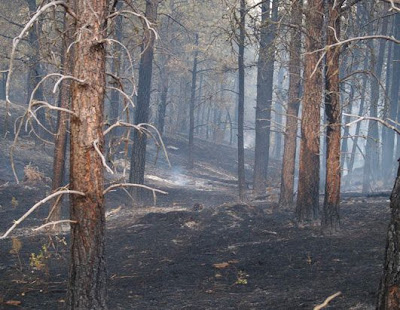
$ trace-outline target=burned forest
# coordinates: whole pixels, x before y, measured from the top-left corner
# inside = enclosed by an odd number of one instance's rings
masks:
[[[307,309],[400,310],[400,0],[80,0],[4,0],[0,2],[0,309],[136,310],[202,310],[213,309],[274,310]]]

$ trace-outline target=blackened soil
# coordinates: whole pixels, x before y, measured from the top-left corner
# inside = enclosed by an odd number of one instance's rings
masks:
[[[235,187],[229,174],[234,175],[235,164],[231,167],[217,164],[227,157],[228,148],[222,154],[210,161],[199,161],[194,172],[181,171],[185,176],[184,182],[175,184],[156,182],[152,184],[169,192],[168,197],[160,198],[158,206],[132,207],[121,191],[113,194],[108,198],[107,219],[108,309],[166,310],[171,309],[272,309],[311,309],[339,290],[342,294],[331,302],[327,309],[374,309],[377,288],[382,267],[386,228],[389,217],[387,197],[350,197],[342,200],[342,230],[334,236],[323,235],[319,226],[301,228],[294,225],[292,210],[277,209],[275,198],[241,204],[236,203]],[[8,238],[0,241],[0,309],[62,309],[65,304],[68,268],[68,231],[56,237],[31,231],[32,228],[41,224],[49,206],[44,206]],[[2,179],[0,185],[0,231],[4,231],[33,204],[43,198],[49,189],[45,182],[13,184],[12,180]],[[165,176],[166,172],[150,167],[151,174]],[[179,152],[171,155],[174,166],[179,164]],[[234,162],[234,150],[230,148],[231,155]]]

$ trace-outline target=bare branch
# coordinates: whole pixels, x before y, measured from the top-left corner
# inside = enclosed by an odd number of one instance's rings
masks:
[[[392,125],[386,121],[380,118],[376,117],[362,116],[343,113],[344,116],[354,117],[358,118],[357,119],[347,124],[344,125],[347,127],[349,127],[361,121],[368,120],[372,120],[377,122],[390,129],[395,131],[398,134],[400,134],[400,129]],[[400,124],[390,119],[387,119],[391,122],[397,125],[398,126],[400,126]]]
[[[58,80],[54,86],[53,91],[53,93],[56,93],[58,87],[61,82],[66,79],[70,79],[75,81],[81,84],[86,84],[86,80],[82,80],[72,76],[68,76],[62,75],[60,79]]]
[[[72,223],[76,224],[77,222],[78,221],[68,220],[58,220],[60,221],[55,221],[49,222],[40,226],[31,230],[36,231],[37,231],[47,227],[49,226],[53,226],[54,229],[55,225],[61,224],[64,223]]]
[[[105,189],[103,192],[104,195],[114,189],[118,188],[133,187],[146,189],[150,191],[152,191],[154,204],[156,204],[157,200],[157,193],[165,195],[168,195],[168,193],[164,191],[159,190],[145,185],[140,184],[128,183],[117,183],[119,184],[114,184]],[[129,195],[132,199],[133,199],[131,195]]]
[[[100,157],[102,161],[103,166],[107,169],[106,170],[112,174],[114,174],[114,171],[107,165],[106,160],[104,156],[101,152],[98,146],[99,141],[97,138],[93,143],[94,147],[96,151]]]
[[[148,29],[154,33],[155,37],[155,39],[157,39],[159,38],[158,34],[154,28],[152,27],[152,23],[143,15],[134,11],[122,10],[123,11],[116,12],[108,16],[107,19],[110,19],[115,17],[119,15],[130,14],[135,16],[138,17],[144,21]]]
[[[48,196],[37,203],[30,209],[21,217],[16,221],[14,223],[7,231],[4,235],[0,237],[0,239],[4,239],[23,221],[31,214],[40,206],[57,196],[65,194],[74,194],[84,196],[86,195],[82,192],[73,190],[62,190],[54,193]]]
[[[109,86],[108,88],[107,86],[107,88],[117,91],[123,95],[129,102],[131,104],[132,108],[135,108],[134,102],[133,101],[127,93],[126,93],[122,90],[118,88]]]
[[[341,292],[338,292],[332,295],[327,298],[326,299],[323,303],[313,308],[313,310],[319,310],[325,308],[329,303],[331,301],[335,298],[341,295]]]

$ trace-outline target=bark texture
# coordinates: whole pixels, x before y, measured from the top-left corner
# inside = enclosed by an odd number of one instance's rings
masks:
[[[322,75],[321,66],[318,62],[320,57],[320,53],[315,51],[321,48],[321,44],[323,21],[323,0],[309,0],[306,12],[306,29],[307,33],[306,42],[306,50],[304,74],[304,90],[301,129],[300,159],[299,166],[299,177],[298,198],[296,208],[296,214],[298,222],[311,221],[317,219],[319,215],[319,183],[320,161],[320,111],[322,100]]]
[[[265,194],[267,183],[267,176],[269,157],[270,140],[271,118],[271,110],[273,89],[275,50],[273,44],[275,36],[275,24],[267,25],[270,19],[276,20],[273,15],[277,13],[277,0],[270,1],[261,4],[262,17],[262,21],[260,37],[260,46],[258,64],[257,87],[256,117],[255,136],[255,156],[253,188],[256,195]],[[272,1],[272,12],[270,10]]]
[[[135,114],[135,124],[147,123],[149,120],[152,72],[154,53],[154,46],[155,36],[154,32],[149,29],[145,30],[145,36],[143,44],[139,70],[139,76],[138,89],[137,104]],[[147,135],[135,130],[133,141],[133,151],[132,153],[129,180],[130,183],[140,184],[144,184],[144,179],[146,159]],[[150,22],[155,23],[157,16],[158,0],[148,0],[146,3],[146,17]],[[137,203],[142,203],[144,199],[144,191],[140,188],[132,188],[132,195]]]
[[[378,295],[377,310],[395,310],[400,309],[400,229],[400,167],[399,167],[396,180],[392,192],[390,199],[391,219],[388,227],[386,244],[384,266],[383,274],[381,280]]]
[[[103,109],[105,90],[105,49],[102,41],[104,37],[107,0],[90,0],[85,1],[75,1],[74,11],[79,18],[76,22],[76,32],[80,34],[80,40],[75,44],[74,67],[74,76],[79,79],[84,80],[84,84],[73,82],[72,87],[72,110],[76,115],[71,117],[70,184],[71,189],[85,193],[85,196],[71,196],[70,214],[71,220],[77,222],[71,224],[71,251],[67,308],[83,310],[93,309],[107,309],[106,302],[105,229],[105,210],[103,193],[104,187],[103,168],[101,159],[94,147],[94,142],[98,141],[99,150],[103,149]]]
[[[288,207],[293,205],[294,189],[295,164],[296,156],[296,140],[298,128],[298,115],[300,103],[301,79],[301,60],[300,56],[301,46],[301,32],[297,29],[293,28],[291,31],[291,38],[289,50],[290,55],[289,66],[289,93],[286,122],[284,147],[282,171],[279,205],[282,207]],[[302,15],[301,10],[303,5],[302,0],[297,0],[292,4],[291,20],[293,25],[301,25],[302,19]]]
[[[246,0],[240,0],[240,13],[239,34],[238,47],[239,51],[238,56],[238,66],[239,70],[238,77],[239,81],[238,102],[238,110],[237,108],[238,116],[238,179],[239,199],[244,200],[246,182],[245,181],[244,152],[244,99],[245,73],[244,62],[245,40],[245,26],[246,4]]]
[[[188,169],[192,169],[194,165],[194,160],[193,156],[194,148],[194,140],[195,114],[194,116],[195,109],[197,76],[198,57],[199,51],[198,52],[199,37],[197,33],[195,36],[195,48],[193,62],[192,75],[191,92],[189,112],[189,148]]]
[[[336,47],[327,51],[326,56],[326,61],[325,84],[326,89],[325,100],[325,110],[327,122],[326,143],[327,148],[326,153],[326,172],[325,193],[323,211],[322,224],[323,228],[332,232],[336,231],[339,227],[340,219],[339,215],[340,199],[341,168],[340,164],[341,128],[340,84],[339,69],[340,47]],[[335,6],[335,0],[329,0],[328,4],[329,18],[327,34],[327,44],[330,45],[336,42],[335,34],[340,37],[340,17],[339,6]]]
[[[52,190],[55,191],[63,185],[66,152],[67,136],[67,131],[69,123],[69,114],[64,112],[58,112],[57,123],[57,132],[54,143],[55,142],[53,162],[53,167]],[[65,14],[64,20],[65,32],[63,39],[63,55],[62,59],[63,63],[62,74],[66,75],[70,75],[73,69],[72,62],[72,51],[68,52],[68,46],[70,45],[72,36],[71,35],[73,25],[69,15]],[[70,82],[66,80],[62,82],[60,92],[59,105],[61,108],[68,109],[70,108],[70,100],[71,96],[70,89]],[[55,221],[60,220],[61,216],[61,198],[56,200],[55,206],[51,206],[49,221]],[[70,1],[67,1],[68,5],[70,5]]]

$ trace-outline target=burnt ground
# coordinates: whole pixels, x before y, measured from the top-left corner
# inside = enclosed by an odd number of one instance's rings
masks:
[[[297,227],[293,221],[293,210],[282,210],[276,207],[279,172],[273,167],[280,167],[280,162],[272,162],[270,181],[275,187],[268,188],[268,195],[262,200],[255,200],[250,195],[248,204],[236,203],[235,169],[235,152],[233,148],[197,141],[197,159],[195,168],[191,173],[185,169],[185,143],[181,138],[166,139],[172,165],[169,169],[160,153],[158,164],[153,164],[156,152],[150,152],[147,183],[170,193],[166,196],[160,196],[156,205],[134,206],[124,192],[119,190],[107,197],[107,226],[108,299],[109,309],[311,309],[332,294],[341,291],[342,295],[333,300],[327,309],[374,309],[377,288],[382,267],[386,228],[389,217],[388,197],[344,197],[342,203],[342,230],[335,236],[324,236],[319,227]],[[8,238],[0,241],[0,309],[62,309],[65,302],[68,267],[68,229],[58,236],[50,236],[43,232],[33,232],[32,228],[42,224],[48,210],[48,205],[41,207]],[[4,232],[21,215],[50,191],[49,182],[51,163],[51,150],[36,146],[23,138],[16,159],[17,172],[23,177],[23,168],[30,163],[38,165],[45,178],[24,181],[17,185],[13,180],[6,154],[9,144],[2,139],[0,162],[0,233]],[[122,177],[121,173],[107,176],[108,181]],[[123,171],[121,160],[116,170]]]

